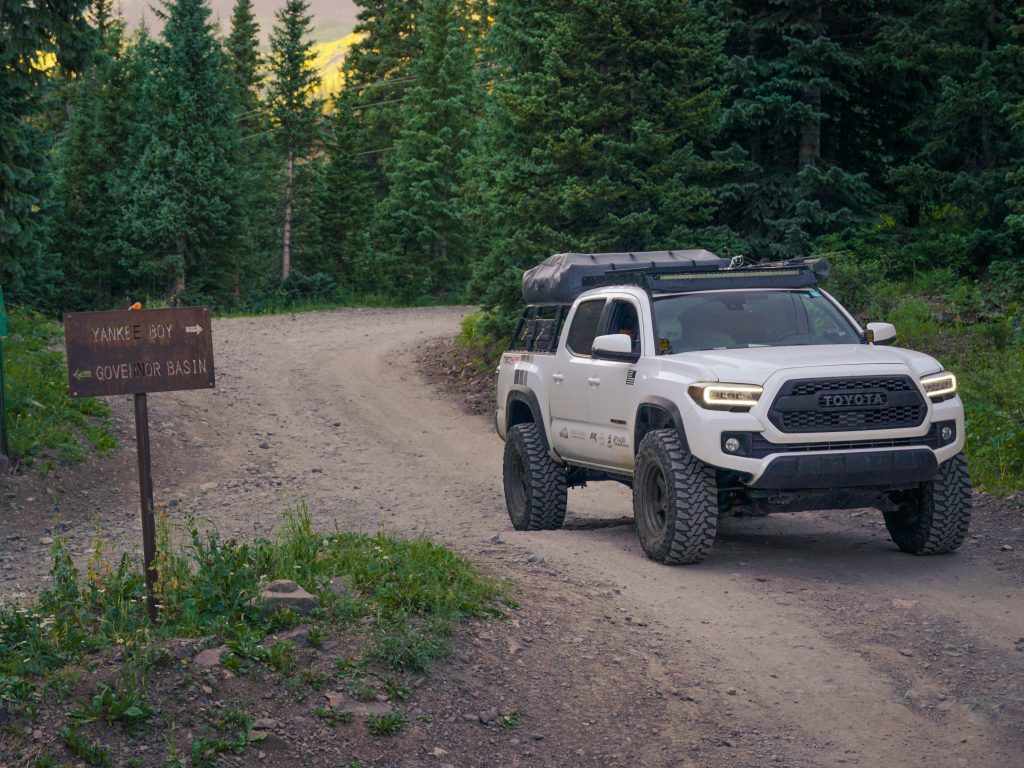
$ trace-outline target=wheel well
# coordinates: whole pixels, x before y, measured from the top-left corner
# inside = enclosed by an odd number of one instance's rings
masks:
[[[655,405],[646,404],[639,407],[635,424],[634,446],[634,455],[638,449],[641,442],[646,434],[652,430],[668,428],[678,428],[672,416],[667,410]]]
[[[507,428],[510,429],[514,426],[524,423],[534,423],[535,419],[532,411],[528,404],[520,400],[511,400],[508,405],[506,417],[507,421]]]

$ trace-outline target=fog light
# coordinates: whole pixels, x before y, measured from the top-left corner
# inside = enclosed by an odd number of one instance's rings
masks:
[[[953,436],[953,429],[949,426],[945,426],[941,428],[941,439],[944,444],[950,442]]]
[[[735,437],[731,437],[726,440],[724,444],[726,451],[732,453],[736,453],[741,448],[741,444],[739,440]]]

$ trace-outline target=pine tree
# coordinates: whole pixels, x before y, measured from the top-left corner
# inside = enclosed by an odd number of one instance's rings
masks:
[[[372,251],[369,244],[370,228],[375,209],[373,170],[368,154],[369,138],[355,111],[356,100],[352,91],[343,89],[334,100],[321,189],[320,213],[321,235],[325,256],[332,264],[326,271],[336,274],[352,291],[361,292],[375,290],[364,267],[372,260]]]
[[[270,89],[270,111],[280,150],[284,161],[285,185],[283,200],[283,225],[281,275],[286,280],[291,272],[293,209],[296,197],[297,164],[306,158],[314,142],[322,109],[322,100],[316,95],[320,85],[319,75],[309,66],[313,57],[310,37],[311,21],[306,0],[287,0],[286,5],[276,14],[277,21],[271,36],[271,67],[273,78]]]
[[[53,0],[44,4],[26,0],[6,0],[0,15],[0,95],[0,281],[10,302],[32,297],[31,292],[50,268],[44,261],[43,220],[40,209],[46,189],[45,162],[48,140],[35,121],[54,82],[45,69],[46,56],[56,54],[59,67],[76,71],[83,67],[95,41],[84,17],[87,0]]]
[[[259,53],[259,25],[253,13],[252,0],[236,0],[232,13],[230,33],[226,41],[226,49],[230,61],[242,116],[242,124],[248,126],[256,123],[255,114],[259,106],[258,92],[263,81],[261,69],[261,57]]]
[[[209,21],[210,11],[203,0],[175,0],[164,4],[165,23],[160,46],[139,42],[139,54],[155,58],[153,72],[137,94],[139,115],[131,150],[138,159],[128,180],[129,190],[123,236],[126,248],[121,262],[136,277],[141,289],[179,301],[188,287],[190,300],[222,296],[238,257],[238,203],[237,174],[239,139],[235,101],[229,68]]]
[[[411,71],[415,80],[401,109],[406,119],[396,145],[392,166],[388,176],[388,195],[379,208],[376,244],[384,254],[381,269],[401,298],[408,301],[426,292],[440,293],[464,286],[470,253],[466,222],[468,207],[463,197],[467,164],[478,119],[473,65],[475,56],[467,31],[467,7],[456,0],[426,0],[418,21],[423,53]]]
[[[915,263],[922,265],[940,264],[976,274],[993,262],[1020,262],[1024,257],[1024,233],[1014,217],[1020,186],[1015,186],[1024,156],[1024,136],[1019,115],[1024,87],[1024,36],[1019,3],[1008,0],[944,0],[938,3],[911,4],[900,30],[884,29],[882,41],[900,66],[902,77],[928,85],[923,99],[899,127],[904,134],[916,138],[913,155],[893,164],[890,179],[903,205],[898,222],[914,230],[904,235],[918,241]]]
[[[69,120],[58,142],[54,165],[55,187],[49,229],[55,264],[59,264],[64,277],[60,305],[66,309],[106,308],[130,286],[122,282],[123,271],[119,269],[120,235],[127,186],[126,177],[134,160],[127,154],[136,115],[132,97],[140,72],[134,59],[136,52],[125,44],[123,20],[108,16],[102,3],[94,5],[94,24],[103,41],[92,66],[73,85]]]
[[[725,142],[734,142],[748,152],[747,170],[724,189],[730,203],[724,213],[726,221],[746,236],[752,253],[757,256],[792,257],[809,254],[820,235],[862,225],[877,212],[879,178],[871,178],[872,158],[881,148],[871,141],[874,114],[860,107],[860,99],[872,86],[865,52],[872,42],[871,0],[824,1],[734,0],[728,45],[732,61],[727,71],[731,95],[725,115]]]
[[[359,115],[370,139],[369,149],[376,153],[367,156],[375,174],[378,200],[383,199],[387,191],[386,173],[392,148],[397,140],[403,123],[400,106],[412,82],[412,67],[422,54],[422,43],[416,26],[423,9],[423,0],[356,0],[362,8],[354,31],[365,36],[348,51],[345,63],[345,83],[363,109]]]
[[[519,288],[522,271],[553,253],[568,250],[595,251],[693,247],[717,248],[730,242],[730,233],[712,228],[717,202],[710,188],[720,169],[711,157],[722,91],[712,78],[723,66],[722,37],[699,5],[663,0],[536,2],[506,0],[498,4],[487,46],[498,71],[487,132],[479,146],[489,150],[482,162],[487,171],[477,184],[484,202],[478,214],[485,232],[493,233],[486,257],[477,269],[471,288],[473,297],[491,311],[492,333],[507,334],[521,299]]]

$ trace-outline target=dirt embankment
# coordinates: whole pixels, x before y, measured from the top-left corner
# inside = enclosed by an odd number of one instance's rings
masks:
[[[628,490],[597,485],[572,492],[565,531],[516,534],[507,521],[501,487],[501,449],[485,401],[456,387],[459,375],[434,341],[456,334],[462,310],[361,310],[221,321],[214,325],[217,390],[150,397],[157,506],[174,517],[191,508],[230,536],[270,531],[283,507],[301,494],[320,526],[431,536],[523,586],[522,607],[507,624],[468,627],[455,655],[403,704],[412,727],[394,740],[370,740],[360,759],[369,765],[732,766],[1006,766],[1018,763],[1024,746],[1024,536],[1022,499],[994,499],[978,494],[971,539],[951,557],[914,558],[898,554],[874,511],[802,514],[724,520],[712,555],[699,567],[664,568],[645,559],[634,537]],[[116,456],[46,478],[8,477],[0,488],[4,525],[0,540],[0,594],[33,593],[45,582],[45,539],[56,507],[78,556],[85,555],[97,521],[109,552],[138,549],[137,495],[128,402],[116,402],[115,415],[127,446]],[[280,722],[280,764],[335,765],[339,746],[363,745],[351,734],[313,722],[306,705],[268,700],[254,709]],[[471,715],[493,708],[522,712],[519,730],[485,725]],[[430,356],[440,361],[429,384],[421,377],[419,360]],[[213,707],[238,695],[227,686],[207,695]],[[471,396],[483,414],[474,416],[462,407]]]

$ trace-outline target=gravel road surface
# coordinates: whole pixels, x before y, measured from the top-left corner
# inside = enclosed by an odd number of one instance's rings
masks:
[[[534,691],[526,715],[548,718],[548,749],[534,748],[532,765],[595,765],[994,766],[1024,766],[1024,512],[1021,498],[994,500],[979,494],[971,539],[957,554],[925,558],[902,556],[888,539],[879,514],[871,510],[725,519],[711,556],[699,566],[664,567],[645,559],[636,540],[628,489],[604,483],[571,491],[565,530],[523,534],[510,529],[501,489],[501,444],[488,417],[468,415],[441,382],[426,382],[416,362],[429,341],[456,334],[464,308],[357,310],[214,321],[217,390],[150,396],[157,506],[174,516],[190,508],[228,534],[267,533],[285,506],[302,497],[320,525],[432,537],[524,586],[523,601],[543,608],[549,638],[511,666]],[[76,551],[83,552],[93,532],[88,517],[97,519],[111,550],[138,548],[137,498],[128,401],[115,402],[115,418],[127,444],[116,456],[46,478],[12,478],[2,490],[6,529],[0,536],[0,598],[36,591],[45,580],[45,538],[57,505]]]

